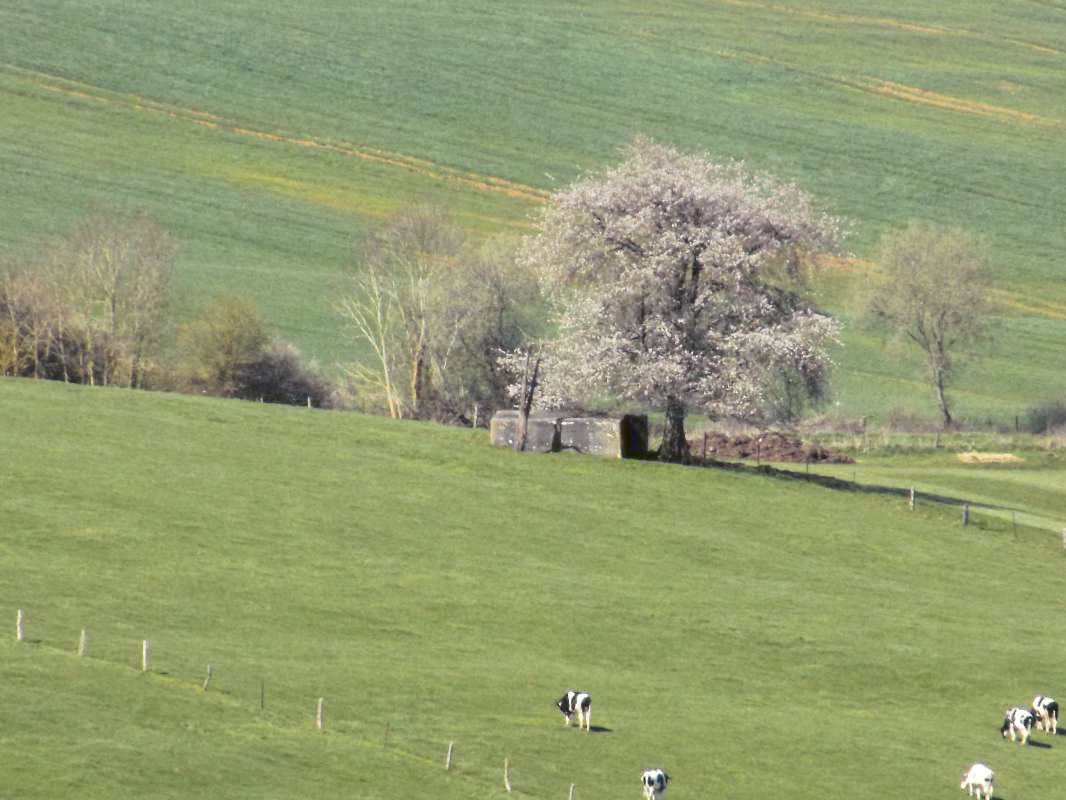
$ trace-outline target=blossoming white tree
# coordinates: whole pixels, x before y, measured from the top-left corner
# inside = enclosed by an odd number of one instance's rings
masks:
[[[665,411],[666,423],[659,459],[679,462],[689,455],[683,427],[687,410],[751,418],[767,407],[771,387],[786,381],[793,394],[798,386],[810,397],[818,397],[826,387],[829,363],[826,346],[835,338],[836,323],[804,301],[797,292],[802,262],[817,251],[833,248],[841,237],[840,222],[818,211],[811,197],[792,185],[749,171],[741,164],[721,164],[643,139],[636,139],[621,164],[555,194],[540,215],[537,234],[527,239],[519,257],[540,276],[555,305],[558,335],[543,352],[540,405],[562,406],[604,393]]]

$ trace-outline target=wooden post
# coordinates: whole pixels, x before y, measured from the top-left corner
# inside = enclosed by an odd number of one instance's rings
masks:
[[[142,672],[147,672],[149,668],[150,656],[150,644],[149,640],[142,640]]]
[[[209,664],[207,666],[207,674],[202,686],[203,691],[207,691],[213,676],[213,666]]]
[[[87,629],[81,629],[78,648],[78,657],[84,657],[87,647]]]
[[[509,794],[512,790],[509,774],[509,759],[505,758],[504,769],[504,784],[507,791]]]
[[[19,608],[17,611],[16,620],[16,641],[24,641],[25,637],[25,615],[23,609]]]
[[[316,719],[316,726],[320,731],[324,730],[324,698],[320,697],[317,704]]]
[[[909,509],[913,511],[915,507],[915,490],[912,486],[909,491]]]
[[[454,741],[450,741],[449,744],[446,757],[445,770],[450,770],[452,762],[453,751]]]
[[[310,409],[312,408],[312,402],[310,396],[307,396],[307,408]]]
[[[969,503],[964,504],[963,513],[963,526],[967,526],[969,524],[970,508]]]

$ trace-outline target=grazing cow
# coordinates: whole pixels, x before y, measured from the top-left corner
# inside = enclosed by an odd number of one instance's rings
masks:
[[[1053,735],[1057,735],[1057,724],[1059,713],[1059,704],[1053,698],[1037,695],[1033,700],[1031,712],[1035,719],[1036,727]]]
[[[962,782],[960,788],[967,789],[970,796],[974,797],[975,791],[978,798],[983,795],[985,800],[990,800],[993,789],[994,773],[988,766],[982,763],[974,763],[962,777]]]
[[[579,728],[584,727],[590,731],[590,718],[591,696],[586,692],[571,689],[557,701],[556,705],[564,716],[565,720],[564,724],[569,726],[574,715],[577,715]]]
[[[1000,730],[1001,735],[1005,737],[1009,734],[1012,741],[1016,740],[1016,733],[1020,738],[1020,744],[1025,745],[1034,721],[1034,715],[1027,710],[1019,707],[1013,707],[1005,713],[1004,720]]]
[[[668,782],[671,778],[661,769],[657,768],[644,770],[641,775],[641,780],[643,788],[643,795],[646,800],[656,800],[662,796],[666,791]]]

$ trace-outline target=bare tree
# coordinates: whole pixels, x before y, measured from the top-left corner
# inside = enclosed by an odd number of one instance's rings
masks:
[[[368,263],[361,274],[353,275],[350,293],[337,301],[336,310],[351,328],[355,336],[368,344],[374,355],[375,364],[371,365],[359,360],[345,365],[345,369],[361,390],[371,387],[379,389],[390,417],[399,419],[402,415],[402,404],[396,387],[398,380],[399,358],[396,352],[402,345],[399,341],[397,315],[393,294],[375,264]]]
[[[0,309],[5,322],[2,340],[8,348],[4,368],[16,374],[89,383],[118,383],[135,387],[142,385],[145,367],[158,351],[170,296],[177,246],[172,237],[144,214],[130,217],[114,212],[96,214],[80,222],[65,239],[6,271],[0,287]]]
[[[981,341],[987,329],[989,310],[987,297],[989,280],[987,248],[979,238],[962,230],[913,221],[904,230],[886,235],[882,240],[881,265],[885,273],[885,281],[874,293],[869,306],[869,317],[888,328],[897,338],[909,341],[920,349],[924,356],[928,379],[933,387],[944,426],[949,428],[954,422],[946,390],[955,376],[960,357]]]
[[[466,251],[442,278],[440,290],[432,297],[436,334],[432,348],[432,363],[440,412],[451,418],[461,418],[479,408],[483,419],[488,419],[493,411],[510,405],[510,376],[500,363],[500,354],[526,347],[542,334],[548,311],[535,276],[515,262],[514,243],[505,238],[490,239],[475,251]]]
[[[742,164],[716,164],[704,156],[685,154],[640,138],[630,146],[623,164],[554,194],[538,222],[538,234],[526,240],[521,260],[539,275],[555,301],[559,334],[547,349],[542,364],[542,402],[563,404],[594,391],[607,391],[624,400],[646,403],[665,411],[666,427],[659,458],[676,462],[688,458],[683,418],[691,407],[713,415],[752,417],[765,407],[768,383],[775,374],[801,366],[811,391],[820,390],[828,374],[827,345],[835,337],[836,323],[804,301],[798,292],[803,260],[822,249],[833,247],[841,236],[839,222],[817,210],[812,199],[794,186],[748,171]]]
[[[170,297],[177,245],[173,238],[144,213],[129,218],[110,211],[91,216],[78,225],[68,238],[62,251],[67,259],[71,284],[77,288],[81,334],[84,339],[83,351],[92,359],[98,352],[101,363],[86,365],[87,379],[93,383],[98,371],[102,383],[138,387],[142,381],[146,360],[159,342]]]
[[[421,418],[429,415],[428,403],[433,393],[431,343],[434,336],[434,296],[440,291],[440,281],[448,263],[455,259],[462,249],[463,234],[439,209],[419,206],[394,216],[384,225],[370,233],[357,247],[350,291],[336,302],[337,312],[347,321],[356,339],[367,343],[374,354],[374,367],[358,362],[348,365],[348,372],[362,390],[380,391],[390,416]]]

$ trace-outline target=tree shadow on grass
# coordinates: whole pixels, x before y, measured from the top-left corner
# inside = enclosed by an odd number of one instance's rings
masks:
[[[786,470],[764,464],[755,466],[744,463],[720,461],[708,458],[703,466],[746,474],[761,475],[783,480],[801,481],[834,490],[896,496],[909,499],[910,489],[872,484],[863,484],[830,476],[811,473],[805,469],[801,471]],[[961,507],[968,505],[974,510],[985,509],[1022,512],[1027,509],[1012,506],[978,502],[958,497],[915,491],[916,500],[929,501],[944,505]]]

